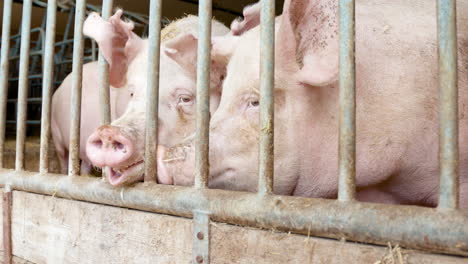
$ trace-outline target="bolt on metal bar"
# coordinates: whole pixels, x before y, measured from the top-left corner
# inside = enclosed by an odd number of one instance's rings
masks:
[[[196,151],[195,156],[196,162],[195,181],[194,186],[197,188],[205,188],[208,186],[209,166],[208,152],[209,150],[209,123],[210,119],[209,102],[210,77],[211,31],[212,7],[212,0],[200,0],[198,13],[199,15],[199,23],[198,27],[199,37],[197,51],[197,92],[196,96],[197,100],[196,142],[195,147]]]
[[[355,200],[355,185],[356,169],[355,165],[356,153],[356,108],[355,85],[355,0],[339,0],[339,38],[340,42],[339,65],[339,103],[340,107],[339,112],[339,162],[338,199],[341,201],[350,201]]]
[[[274,46],[275,36],[275,0],[261,0],[261,44],[260,55],[261,59],[260,66],[260,122],[259,163],[259,169],[258,190],[259,194],[271,194],[273,190],[274,160],[274,67],[275,63],[274,58],[275,44]]]
[[[40,151],[40,160],[39,169],[40,173],[48,173],[49,146],[50,132],[51,108],[51,101],[53,85],[53,60],[55,44],[56,16],[57,5],[56,0],[48,0],[47,5],[47,13],[46,36],[43,81],[43,95],[42,99],[41,128]]]
[[[160,58],[161,25],[162,0],[151,0],[150,5],[149,34],[148,48],[149,58],[147,73],[148,82],[147,87],[146,114],[146,123],[145,156],[145,171],[144,182],[156,182],[157,176],[157,160],[158,128],[158,113],[159,91],[159,80]]]
[[[71,176],[80,175],[80,159],[79,155],[80,151],[80,129],[81,107],[82,76],[83,57],[84,45],[84,39],[82,30],[85,16],[85,12],[86,0],[76,0],[75,17],[74,35],[73,54],[72,77],[71,112],[70,138],[69,153],[69,170],[68,174]]]
[[[99,74],[99,93],[101,121],[101,125],[105,125],[110,124],[111,120],[110,97],[109,72],[109,65],[100,51],[98,60]],[[102,18],[106,20],[110,17],[112,10],[113,4],[113,0],[104,0],[102,8]],[[95,42],[92,40],[93,50],[94,48]]]
[[[12,0],[4,0],[3,13],[2,33],[2,37],[0,61],[0,94],[0,168],[4,168],[4,154],[5,132],[6,126],[5,122],[6,118],[6,110],[8,91],[8,78],[9,60],[10,42],[11,22],[12,4]]]
[[[193,213],[193,253],[192,251],[193,259],[193,263],[199,263],[210,264],[210,250],[209,252],[210,244],[210,220],[209,213],[207,212],[195,210]]]
[[[93,177],[65,177],[55,174],[39,174],[32,172],[16,172],[12,170],[0,169],[0,185],[10,184],[14,190],[32,192],[70,199],[86,201],[159,213],[188,217],[192,216],[194,210],[210,212],[210,220],[227,223],[253,226],[261,228],[280,230],[309,235],[384,245],[390,242],[405,247],[468,256],[468,210],[436,210],[426,207],[357,202],[347,203],[329,199],[314,199],[303,197],[273,195],[269,196],[260,196],[255,193],[240,192],[212,189],[201,189],[179,186],[137,184],[131,188],[116,188]]]
[[[3,228],[3,251],[4,259],[3,263],[8,264],[12,264],[12,231],[11,227],[12,209],[12,193],[10,185],[6,185],[3,194],[2,208]]]
[[[30,46],[30,32],[31,22],[32,0],[23,0],[23,6],[21,34],[20,62],[18,92],[18,104],[16,142],[16,159],[15,166],[16,170],[24,170],[24,155],[25,147],[26,125],[27,105],[28,77],[29,56]]]
[[[458,199],[459,193],[459,177],[458,173],[459,167],[458,124],[458,98],[457,75],[457,51],[456,18],[456,0],[437,0],[437,7],[438,54],[439,58],[439,118],[440,122],[439,139],[439,157],[440,179],[439,208],[447,208],[454,209],[458,208],[459,203]]]

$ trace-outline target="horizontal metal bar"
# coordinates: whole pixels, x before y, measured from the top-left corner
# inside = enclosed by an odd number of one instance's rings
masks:
[[[37,74],[35,75],[31,75],[27,76],[27,79],[39,79],[43,77],[42,74]],[[19,77],[15,77],[17,78],[9,78],[8,81],[18,81],[19,79]]]
[[[33,97],[35,98],[27,98],[26,101],[29,102],[40,102],[38,103],[42,102],[42,98],[38,97]],[[7,102],[10,103],[15,103],[19,100],[17,99],[8,99]]]
[[[39,27],[38,28],[34,28],[30,30],[30,33],[33,33],[38,32],[43,33],[43,29]],[[21,37],[21,33],[17,33],[19,34],[16,34],[10,37],[10,39],[17,39]]]
[[[254,193],[236,192],[211,189],[201,189],[179,186],[147,184],[137,184],[131,188],[115,188],[97,178],[84,176],[80,177],[67,177],[55,174],[40,174],[29,172],[16,172],[12,170],[0,169],[0,186],[10,184],[14,190],[18,190],[110,205],[186,217],[191,217],[194,210],[207,211],[212,220],[234,224],[246,225],[270,229],[275,229],[316,236],[385,245],[389,242],[400,246],[437,252],[468,256],[468,211],[454,210],[440,210],[414,206],[392,205],[319,199],[289,196],[260,196]]]
[[[41,56],[43,55],[43,51],[41,50],[37,50],[39,51],[30,51],[29,55],[30,57],[35,56]],[[10,60],[15,60],[20,58],[20,55],[15,56],[10,57],[10,59],[8,60],[12,61]]]
[[[458,98],[457,75],[457,51],[456,16],[456,0],[437,0],[438,47],[439,63],[439,118],[440,122],[439,141],[439,155],[440,183],[439,208],[458,208],[459,186],[459,153],[458,130]]]
[[[39,125],[41,124],[41,120],[28,120],[27,119],[26,124],[31,125]],[[6,120],[6,122],[5,120],[6,124],[15,124],[18,122],[15,120]]]
[[[3,168],[4,162],[4,154],[5,132],[5,127],[6,111],[8,92],[8,82],[9,58],[10,44],[9,37],[11,29],[12,0],[5,0],[3,8],[2,34],[0,64],[0,168]]]
[[[350,201],[355,199],[355,182],[356,170],[355,166],[356,152],[356,108],[355,85],[355,0],[340,0],[339,5],[339,32],[340,46],[339,69],[339,103],[340,107],[339,114],[339,160],[338,164],[339,170],[339,178],[338,199],[342,201]]]
[[[259,165],[258,192],[261,194],[271,194],[273,190],[274,160],[274,72],[274,68],[275,62],[274,58],[275,44],[275,0],[261,0],[261,47],[260,54],[261,58],[260,71],[260,123],[259,158]]]

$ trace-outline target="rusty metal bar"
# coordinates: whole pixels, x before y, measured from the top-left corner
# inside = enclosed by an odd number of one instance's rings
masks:
[[[45,48],[44,62],[42,102],[41,125],[40,159],[39,169],[40,173],[48,173],[49,147],[50,131],[51,109],[51,100],[53,85],[53,68],[54,70],[53,60],[55,44],[56,14],[57,6],[56,0],[48,0],[47,7],[46,41]]]
[[[18,90],[18,111],[17,116],[16,149],[16,157],[15,166],[16,170],[24,170],[24,154],[25,148],[26,126],[27,105],[28,79],[29,56],[30,46],[30,32],[31,22],[32,0],[23,0],[23,7],[21,33],[20,63]]]
[[[3,13],[2,32],[2,36],[0,66],[0,132],[0,168],[4,168],[4,154],[5,132],[6,126],[5,122],[6,118],[6,110],[8,91],[8,78],[9,62],[10,42],[11,22],[12,4],[12,0],[4,0]]]
[[[273,190],[274,160],[274,71],[274,67],[275,63],[274,58],[275,44],[274,46],[275,34],[275,0],[261,0],[261,44],[260,55],[261,59],[260,66],[260,124],[259,163],[259,173],[258,190],[259,194],[271,194]]]
[[[339,114],[339,161],[338,200],[343,201],[350,201],[355,200],[355,184],[356,170],[355,166],[356,150],[356,109],[355,86],[355,0],[340,0],[339,5],[339,30],[340,48],[339,71],[339,103],[340,107]]]
[[[236,192],[212,189],[201,189],[179,186],[137,184],[131,188],[115,188],[94,177],[66,177],[54,174],[39,174],[31,172],[16,172],[12,170],[0,169],[0,185],[10,184],[14,190],[18,190],[98,203],[178,216],[191,217],[194,210],[209,212],[211,220],[233,224],[246,225],[269,229],[274,229],[309,235],[385,245],[389,242],[404,247],[468,256],[468,211],[458,210],[439,210],[424,207],[355,202],[349,204],[334,200],[287,196],[260,196],[256,193]]]
[[[150,5],[149,34],[148,48],[149,58],[147,73],[148,82],[147,86],[146,115],[146,123],[145,156],[145,171],[144,182],[156,182],[157,165],[156,161],[158,136],[158,113],[159,91],[159,79],[160,57],[161,25],[162,0],[151,0]]]
[[[198,13],[199,15],[199,22],[198,29],[199,35],[197,55],[197,92],[196,96],[197,100],[197,108],[196,113],[197,119],[196,140],[195,147],[196,151],[195,156],[196,167],[194,188],[205,188],[208,186],[209,166],[208,154],[209,148],[209,122],[210,118],[209,103],[210,75],[211,31],[212,7],[212,0],[200,0]]]
[[[100,51],[98,60],[99,74],[99,93],[101,121],[101,125],[105,125],[110,124],[111,120],[110,97],[109,72],[109,65]],[[112,9],[113,5],[113,0],[103,0],[102,13],[102,18],[106,20],[111,16]],[[96,42],[92,41],[93,50]]]
[[[440,179],[439,208],[449,208],[454,209],[458,208],[459,203],[458,199],[459,193],[459,157],[458,134],[458,98],[457,75],[457,51],[456,18],[456,0],[437,0],[438,47],[439,63],[439,112],[440,127],[439,134],[439,157]]]
[[[3,230],[3,255],[4,259],[3,264],[12,264],[12,234],[11,230],[12,204],[12,192],[10,186],[6,184],[3,194],[2,206]]]
[[[68,174],[71,176],[80,175],[80,129],[81,107],[82,74],[83,59],[84,41],[83,32],[82,32],[85,15],[85,10],[86,0],[76,0],[74,35],[73,56],[72,75],[72,87],[71,102],[72,102],[70,114],[71,114],[70,136],[69,155],[69,170]]]

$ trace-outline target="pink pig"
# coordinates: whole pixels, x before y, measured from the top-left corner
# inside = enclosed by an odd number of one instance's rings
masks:
[[[100,50],[110,64],[110,83],[115,87],[127,87],[133,95],[124,114],[110,125],[100,127],[89,137],[86,148],[87,156],[95,166],[106,167],[109,182],[113,185],[118,186],[128,184],[142,180],[144,171],[146,91],[147,87],[148,49],[148,40],[140,38],[132,32],[133,23],[120,20],[121,11],[118,12],[106,22],[96,14],[91,14],[85,22],[84,33],[97,41]],[[196,78],[197,44],[198,18],[194,16],[187,16],[172,23],[162,30],[161,37],[159,101],[158,132],[158,143],[163,147],[172,147],[195,131]],[[221,84],[225,71],[226,61],[212,57],[210,92],[211,109],[214,110],[218,105],[221,92]],[[212,34],[217,36],[227,34],[230,29],[213,19],[212,26]]]
[[[438,62],[437,57],[436,6],[432,1],[375,0],[356,2],[356,29],[357,155],[356,159],[358,200],[365,201],[436,206],[438,197],[439,183],[438,152]],[[275,109],[275,157],[274,190],[276,194],[331,198],[336,198],[338,185],[338,53],[338,1],[330,0],[313,1],[285,0],[283,15],[276,20]],[[215,44],[212,52],[229,60],[220,103],[210,122],[210,187],[246,191],[256,191],[258,179],[259,87],[260,36],[258,27],[252,29],[252,20],[259,22],[258,6],[248,7],[246,20],[233,23],[233,28],[241,37],[226,39],[221,51]],[[460,203],[462,208],[468,208],[468,2],[457,1],[459,114],[460,178]],[[179,160],[174,163],[170,157],[161,163],[160,173],[173,180],[186,170],[176,169],[171,166],[186,166]],[[188,161],[193,160],[193,151],[181,156]],[[229,52],[225,47],[233,47]]]
[[[80,140],[81,174],[89,174],[91,171],[91,162],[87,157],[85,148],[87,139],[100,124],[99,114],[98,77],[98,62],[91,62],[83,65],[82,98]],[[51,132],[60,164],[62,173],[66,175],[68,168],[68,154],[70,135],[70,117],[71,91],[72,74],[69,74],[64,80],[54,94],[52,99]],[[119,89],[112,87],[110,89],[111,119],[113,120],[121,115],[124,111],[128,102],[131,98],[131,93],[127,88]]]

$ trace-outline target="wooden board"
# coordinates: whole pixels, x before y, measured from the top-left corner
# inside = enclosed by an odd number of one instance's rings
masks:
[[[13,254],[21,259],[36,263],[183,263],[191,263],[192,235],[192,223],[189,219],[70,200],[16,191],[13,194]],[[393,263],[397,264],[404,263],[467,263],[468,259],[464,258],[425,254],[419,252],[396,249],[352,243],[265,230],[260,230],[218,223],[211,223],[211,263],[363,263],[380,264]],[[400,254],[402,262],[398,262]]]

